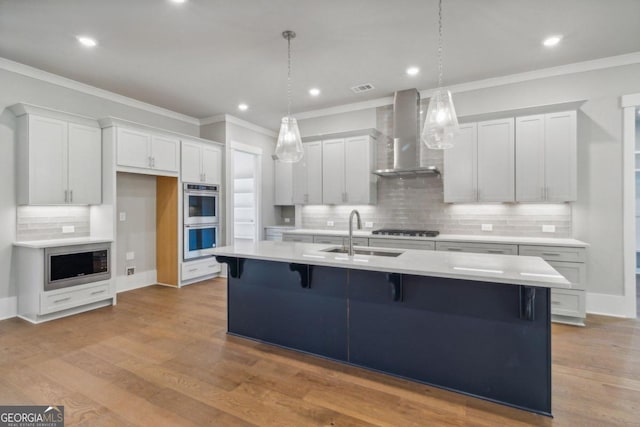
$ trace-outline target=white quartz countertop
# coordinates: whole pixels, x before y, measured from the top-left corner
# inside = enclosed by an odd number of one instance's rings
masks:
[[[14,242],[14,246],[39,249],[54,247],[58,247],[67,246],[88,244],[101,243],[109,243],[113,241],[112,239],[83,238],[73,238],[71,239],[62,239],[46,240],[24,241],[20,241]]]
[[[441,234],[436,237],[386,236],[388,235],[373,235],[371,231],[354,230],[354,236],[361,237],[388,239],[395,239],[443,242],[463,242],[486,243],[518,244],[527,245],[551,246],[574,247],[588,247],[589,244],[573,238],[557,238],[514,236],[482,235],[467,235]],[[348,236],[348,230],[301,229],[294,229],[290,230],[286,230],[285,234],[317,235],[334,236]]]
[[[571,288],[571,284],[543,259],[537,257],[504,255],[462,253],[397,249],[381,249],[386,251],[403,252],[397,257],[357,255],[350,257],[345,254],[326,252],[322,250],[342,247],[333,245],[293,242],[262,241],[255,243],[250,243],[205,250],[206,254],[254,259],[375,271],[439,277],[487,282],[551,288]]]

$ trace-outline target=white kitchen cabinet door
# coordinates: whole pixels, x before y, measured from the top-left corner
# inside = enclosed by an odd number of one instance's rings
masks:
[[[303,144],[304,154],[302,159],[295,163],[291,164],[292,172],[292,200],[293,204],[306,204],[308,197],[308,183],[307,183],[309,155],[308,144]],[[284,164],[283,162],[275,161],[278,163]]]
[[[546,201],[551,202],[565,202],[577,200],[577,142],[576,111],[569,111],[565,112],[545,114],[545,138],[544,143],[545,161]]]
[[[119,127],[117,130],[117,165],[141,168],[151,168],[151,137],[149,134],[139,131]]]
[[[151,146],[152,168],[158,170],[170,172],[178,172],[179,150],[179,140],[173,138],[162,136],[153,135],[151,138]]]
[[[316,142],[310,142],[305,144],[305,157],[307,157],[306,167],[307,169],[307,204],[322,204],[323,188],[323,180],[322,174],[323,170],[322,155],[322,143],[318,141]]]
[[[473,202],[477,201],[477,127],[476,123],[460,124],[460,132],[455,138],[453,147],[444,151],[444,172],[443,176],[444,194],[444,202],[448,203],[465,202]]]
[[[477,123],[478,140],[478,202],[515,202],[515,173],[514,118],[480,122]]]
[[[325,204],[341,204],[346,202],[345,185],[345,139],[334,139],[332,140],[326,140],[322,141],[322,202]],[[354,165],[349,164],[350,168]]]
[[[204,182],[208,184],[220,185],[222,180],[222,171],[221,173],[222,166],[221,161],[222,157],[220,148],[216,146],[210,146],[203,144],[202,149],[202,171]]]
[[[201,149],[200,144],[184,141],[182,141],[181,158],[181,178],[183,182],[194,183],[199,183],[203,181],[202,172],[202,166]]]
[[[67,143],[68,125],[65,121],[32,115],[28,119],[28,142],[29,146],[28,155],[29,181],[28,196],[21,199],[28,199],[25,203],[37,205],[66,204],[68,196],[68,168]]]
[[[515,168],[516,176],[516,201],[521,202],[540,202],[545,201],[545,116],[541,114],[516,118],[515,127],[515,146],[516,164]]]
[[[375,163],[375,151],[373,145],[369,136],[359,136],[345,139],[344,151],[345,173],[345,202],[351,204],[366,204],[375,203],[376,199],[376,183],[375,176],[371,173]]]
[[[293,164],[274,160],[274,205],[290,205],[294,204],[293,199]]]
[[[73,204],[93,205],[102,203],[102,144],[100,128],[81,125],[73,123],[68,123],[68,203]]]

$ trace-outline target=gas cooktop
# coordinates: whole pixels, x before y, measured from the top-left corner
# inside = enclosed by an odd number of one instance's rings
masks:
[[[418,230],[396,229],[380,229],[372,231],[372,234],[377,235],[401,236],[422,237],[435,237],[439,235],[439,231],[429,230]]]

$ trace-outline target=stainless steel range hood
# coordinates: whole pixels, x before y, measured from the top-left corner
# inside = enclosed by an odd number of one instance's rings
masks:
[[[419,127],[420,121],[420,97],[419,92],[415,89],[409,89],[394,93],[394,118],[393,122],[394,142],[394,167],[391,169],[383,169],[374,171],[374,174],[385,177],[403,177],[419,175],[440,175],[440,171],[434,166],[420,166],[420,131]]]

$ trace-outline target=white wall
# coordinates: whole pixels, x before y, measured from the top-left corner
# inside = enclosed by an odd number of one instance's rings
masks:
[[[15,161],[16,125],[15,116],[6,108],[19,102],[24,102],[68,112],[98,118],[112,116],[195,136],[199,136],[199,126],[111,101],[12,72],[0,69],[0,220],[0,319],[11,309],[2,309],[15,304],[16,291],[11,269],[13,244],[16,232]]]
[[[155,272],[156,268],[156,176],[126,173],[117,173],[117,210],[118,214],[122,212],[126,213],[126,221],[117,221],[117,246],[116,250],[117,256],[116,264],[119,270],[115,272],[119,286],[123,283],[122,276],[126,276],[126,267],[136,266],[136,275],[154,275],[146,272]],[[136,259],[127,261],[126,252],[133,252]]]
[[[573,237],[589,242],[588,259],[589,291],[601,294],[623,295],[624,285],[623,281],[622,168],[622,110],[620,106],[620,95],[640,92],[640,64],[540,79],[454,94],[454,102],[459,116],[482,114],[496,111],[513,110],[534,106],[582,100],[587,100],[579,110],[578,120],[578,202],[573,204]],[[331,132],[333,119],[337,131],[343,130],[347,118],[354,115],[300,120],[300,129],[313,129],[311,134],[317,132],[322,123],[322,133]],[[376,110],[372,107],[363,117]]]
[[[369,109],[358,110],[341,114],[337,114],[306,119],[298,121],[301,136],[312,136],[331,133],[372,128],[376,128],[376,112],[374,107]]]

